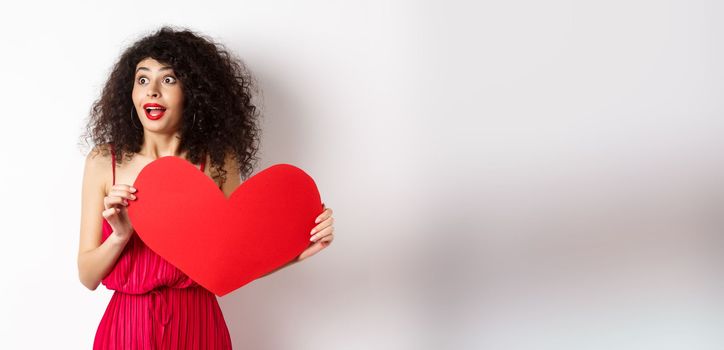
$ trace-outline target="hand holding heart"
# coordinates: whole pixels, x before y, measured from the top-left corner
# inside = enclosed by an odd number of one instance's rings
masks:
[[[147,246],[198,283],[220,297],[258,278],[289,264],[311,256],[328,246],[333,239],[333,226],[332,210],[328,208],[319,213],[324,207],[313,179],[302,170],[289,164],[277,164],[266,169],[245,181],[227,198],[211,179],[187,161],[173,156],[166,156],[151,162],[142,169],[133,186],[137,191],[137,197],[128,208],[128,216],[133,224],[132,229]]]
[[[334,238],[333,232],[335,231],[333,226],[334,220],[332,216],[333,212],[331,208],[326,208],[322,214],[318,216],[315,222],[321,222],[310,233],[312,237],[309,239],[314,243],[303,252],[296,260],[300,261],[309,257],[317,253],[330,245]]]
[[[133,228],[127,214],[126,208],[130,202],[127,201],[136,199],[135,193],[136,189],[130,185],[122,184],[116,184],[111,189],[108,195],[104,199],[104,205],[105,209],[101,214],[108,222],[113,230],[113,234],[120,240],[127,241],[133,233]],[[310,233],[312,242],[308,248],[297,257],[296,261],[301,261],[312,256],[330,245],[334,238],[334,218],[332,217],[333,211],[331,208],[327,208],[315,219],[315,223],[319,223]]]
[[[115,184],[111,189],[106,197],[104,197],[104,210],[102,214],[111,227],[113,231],[112,235],[122,242],[127,242],[133,233],[133,228],[127,213],[126,207],[128,204],[128,200],[135,200],[136,196],[132,193],[137,191],[129,185],[121,184]]]

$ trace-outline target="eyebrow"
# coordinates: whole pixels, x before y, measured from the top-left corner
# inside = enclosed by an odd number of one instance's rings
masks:
[[[136,71],[137,72],[141,70],[151,71],[149,70],[151,69],[141,66],[143,67],[138,67]],[[164,67],[163,67],[158,71],[171,70],[174,68],[168,66]]]

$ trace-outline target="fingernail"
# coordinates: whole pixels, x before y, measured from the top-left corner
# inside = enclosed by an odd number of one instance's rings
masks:
[[[136,188],[135,187],[131,187],[130,190],[132,192],[136,192]]]
[[[310,233],[310,235],[314,234],[315,233],[315,229],[312,229]]]
[[[318,238],[313,236],[313,237],[310,238],[310,241],[315,242],[319,239]]]
[[[320,219],[318,217],[316,220],[315,218],[315,223],[319,223]]]
[[[136,199],[136,196],[134,195],[130,195],[131,200],[132,199]]]

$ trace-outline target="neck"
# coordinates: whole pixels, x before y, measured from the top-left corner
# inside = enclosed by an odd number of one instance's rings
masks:
[[[180,138],[179,133],[167,134],[163,134],[151,133],[146,130],[144,133],[144,140],[139,153],[144,156],[155,160],[161,157],[168,156],[172,156],[183,157],[179,150],[180,142]]]

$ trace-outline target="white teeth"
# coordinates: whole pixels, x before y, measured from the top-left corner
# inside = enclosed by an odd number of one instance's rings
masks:
[[[158,107],[148,107],[145,109],[164,109],[166,108]]]

